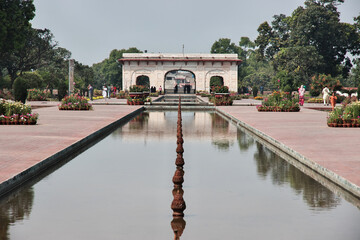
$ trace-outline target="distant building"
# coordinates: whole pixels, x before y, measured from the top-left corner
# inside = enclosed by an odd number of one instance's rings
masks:
[[[161,85],[165,92],[171,93],[177,84],[180,89],[185,85],[190,85],[193,92],[202,90],[205,91],[210,91],[210,81],[211,77],[217,76],[222,78],[225,86],[228,86],[230,91],[237,91],[238,87],[238,83],[237,79],[238,73],[238,65],[242,62],[238,58],[237,54],[161,54],[139,53],[124,53],[123,58],[118,60],[123,66],[123,89],[128,90],[131,85],[135,85],[138,79],[142,79],[147,78],[149,82],[149,86],[154,86],[158,89]]]

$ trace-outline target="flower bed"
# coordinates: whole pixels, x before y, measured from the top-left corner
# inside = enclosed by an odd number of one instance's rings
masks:
[[[67,96],[64,98],[62,100],[61,104],[59,104],[59,110],[91,110],[92,108],[92,106],[85,97],[83,97],[76,95],[70,95],[72,96]]]
[[[39,116],[37,113],[31,113],[31,107],[28,105],[23,104],[19,102],[6,101],[6,100],[1,99],[0,102],[0,124],[3,125],[26,125],[30,124],[32,125],[36,124]]]
[[[227,96],[223,96],[221,97],[210,97],[209,101],[213,103],[216,106],[231,106],[233,104],[233,100]]]
[[[217,93],[229,93],[229,89],[228,86],[214,86],[211,88],[212,92],[216,94]]]
[[[292,98],[291,94],[283,92],[278,91],[274,91],[269,97],[264,99],[262,103],[262,105],[257,105],[257,110],[260,112],[299,112],[300,110],[299,104],[297,100],[298,99]]]
[[[323,99],[321,98],[311,98],[306,101],[309,103],[323,103]]]
[[[48,98],[50,98],[50,93],[45,90],[35,89],[28,89],[27,92],[28,90],[27,100],[30,101],[47,101]]]
[[[24,115],[14,114],[10,116],[0,115],[0,125],[34,125],[37,123],[38,117],[39,116],[38,113],[34,113],[32,114],[28,114]]]
[[[338,107],[333,110],[333,111],[329,113],[329,115],[327,119],[327,125],[330,127],[360,127],[360,102],[357,101],[342,107]]]
[[[143,105],[150,93],[148,92],[149,90],[146,86],[138,85],[133,85],[129,87],[129,91],[130,89],[129,96],[127,99],[127,104],[130,105]]]

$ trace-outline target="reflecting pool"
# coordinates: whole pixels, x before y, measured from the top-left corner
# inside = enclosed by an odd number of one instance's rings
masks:
[[[0,200],[0,239],[21,240],[94,239],[138,239],[173,239],[171,206],[176,154],[176,133],[177,111],[155,112],[144,112],[65,164],[32,185],[23,187],[9,196]],[[182,111],[183,122],[185,171],[183,187],[186,204],[184,228],[181,239],[321,239],[360,239],[360,199],[346,200],[299,170],[261,144],[248,134],[217,114],[210,112],[192,112]]]

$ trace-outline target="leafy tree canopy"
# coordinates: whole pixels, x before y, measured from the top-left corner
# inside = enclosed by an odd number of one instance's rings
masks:
[[[231,43],[231,39],[225,38],[221,38],[213,44],[211,48],[211,53],[222,53],[226,54],[227,53],[232,54],[230,53],[238,54],[239,47],[237,46],[233,43]]]
[[[318,73],[330,74],[332,76],[336,76],[341,75],[345,78],[351,69],[351,60],[345,55],[350,54],[356,55],[360,54],[360,17],[355,18],[356,24],[340,23],[339,13],[336,6],[343,3],[343,0],[306,0],[304,7],[300,6],[288,17],[284,15],[275,15],[271,25],[266,22],[262,23],[258,29],[259,34],[255,42],[257,47],[256,52],[258,59],[272,60],[275,71],[286,71],[294,81],[293,85],[302,82],[306,84],[310,82],[310,78],[313,74]]]
[[[0,65],[0,70],[3,66],[3,61],[15,50],[22,49],[25,44],[27,36],[28,31],[31,27],[30,20],[34,19],[35,13],[35,7],[32,0],[0,0]]]
[[[142,51],[141,51],[135,47],[132,47],[128,49],[123,49],[119,50],[115,49],[111,51],[108,58],[99,63],[95,64],[92,66],[94,73],[94,83],[97,88],[102,88],[100,87],[104,84],[111,84],[118,87],[122,88],[122,66],[118,63],[118,59],[122,58],[124,52],[125,53],[142,53]]]

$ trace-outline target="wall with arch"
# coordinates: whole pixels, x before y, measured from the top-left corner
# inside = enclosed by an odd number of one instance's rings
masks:
[[[219,76],[223,77],[224,85],[228,86],[230,91],[237,91],[238,85],[237,79],[238,65],[242,60],[237,59],[237,54],[166,54],[124,54],[122,59],[118,60],[123,66],[123,86],[125,90],[128,90],[130,86],[136,84],[136,78],[142,75],[148,76],[150,81],[150,86],[154,86],[158,89],[161,85],[163,89],[165,81],[165,74],[172,70],[185,70],[194,73],[196,81],[196,90],[209,91],[210,89],[210,78],[213,76]]]

